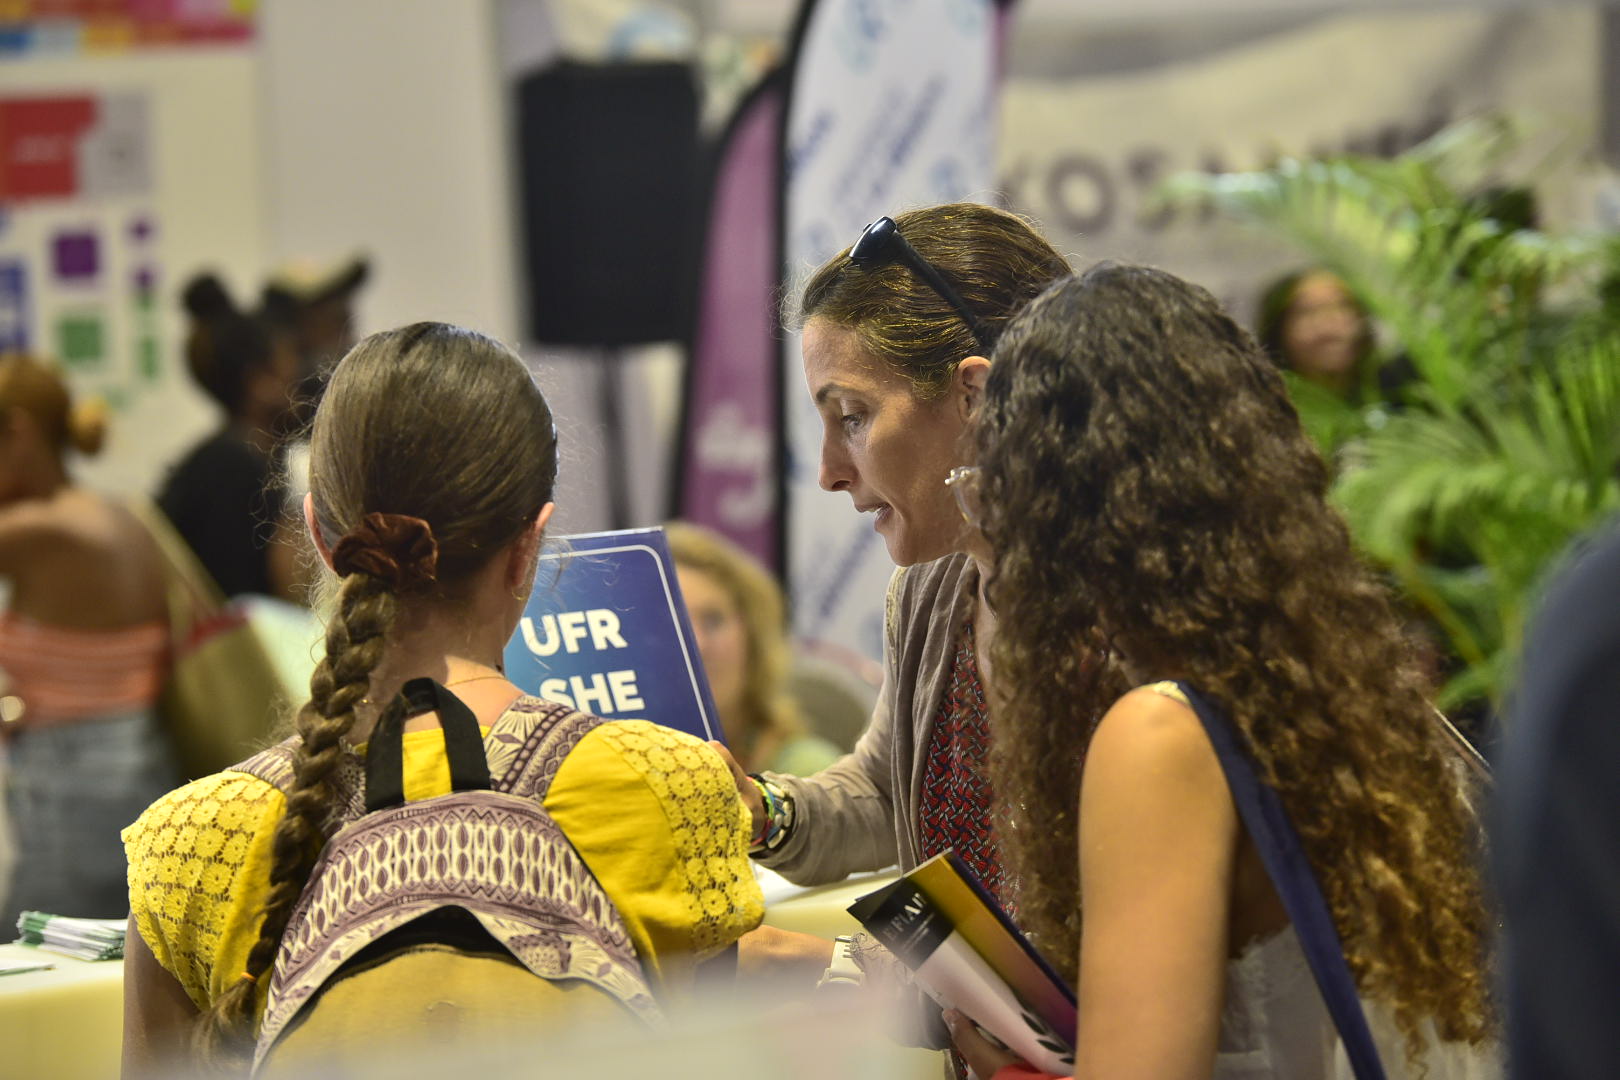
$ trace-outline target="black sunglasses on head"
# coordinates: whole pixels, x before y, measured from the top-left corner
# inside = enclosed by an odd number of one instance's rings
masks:
[[[897,259],[919,276],[959,314],[987,355],[992,350],[992,338],[962,298],[933,265],[921,256],[899,231],[893,219],[885,216],[869,224],[850,250],[849,259],[858,267],[864,270],[875,268]]]

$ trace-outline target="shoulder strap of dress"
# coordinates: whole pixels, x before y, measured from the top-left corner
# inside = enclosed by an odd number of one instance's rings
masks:
[[[1242,734],[1222,711],[1188,685],[1176,683],[1201,721],[1220,762],[1237,810],[1287,911],[1357,1080],[1385,1080],[1385,1075],[1335,923],[1299,837],[1276,791],[1261,781],[1248,754]]]

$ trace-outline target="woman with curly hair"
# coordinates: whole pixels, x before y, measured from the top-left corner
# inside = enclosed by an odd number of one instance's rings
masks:
[[[1476,818],[1389,596],[1354,551],[1344,522],[1325,500],[1330,473],[1302,430],[1275,368],[1204,290],[1155,269],[1106,264],[1052,286],[1008,326],[998,344],[978,428],[981,459],[971,508],[996,557],[988,594],[1000,618],[991,771],[1023,920],[1046,955],[1076,983],[1079,1006],[1076,1077],[1257,1077],[1311,1080],[1349,1075],[1331,1018],[1304,961],[1302,941],[1246,823],[1209,715],[1223,714],[1233,739],[1298,835],[1383,1060],[1393,1076],[1474,1077],[1497,1072]],[[958,1045],[983,1077],[1010,1062],[954,1016]]]

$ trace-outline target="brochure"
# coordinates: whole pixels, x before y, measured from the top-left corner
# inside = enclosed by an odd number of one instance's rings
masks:
[[[1072,1074],[1076,1010],[1074,993],[1031,946],[956,854],[948,851],[924,863],[884,888],[859,899],[848,910],[869,932],[913,971],[917,984],[943,1007],[959,1010],[1025,1060],[1056,1076]]]

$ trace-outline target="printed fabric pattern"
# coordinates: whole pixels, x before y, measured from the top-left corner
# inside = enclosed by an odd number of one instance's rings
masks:
[[[538,701],[530,708],[509,710],[485,739],[495,791],[456,793],[364,815],[358,766],[340,771],[341,826],[328,842],[291,919],[277,956],[255,1057],[260,1061],[310,997],[350,957],[411,919],[447,904],[462,906],[537,976],[549,979],[578,979],[600,987],[650,1023],[661,1017],[615,906],[541,803],[566,753],[602,720]],[[284,788],[290,780],[291,740],[255,756],[239,768]]]
[[[923,860],[953,848],[994,897],[1013,915],[1004,882],[1004,872],[991,831],[992,794],[987,774],[990,735],[985,697],[976,666],[974,627],[969,618],[959,637],[944,698],[929,742],[919,802],[919,835]]]
[[[764,907],[747,852],[750,822],[726,768],[708,748],[688,737],[639,720],[597,724],[564,758],[562,745],[539,739],[531,723],[499,723],[485,730],[484,748],[496,785],[537,784],[556,769],[542,806],[568,837],[619,912],[659,1001],[677,1002],[695,990],[695,966],[759,923]],[[272,752],[251,761],[259,776],[237,771],[216,772],[162,796],[123,832],[129,867],[129,901],[135,924],[161,966],[178,981],[197,1008],[204,1009],[236,981],[257,938],[268,881],[274,832],[286,809],[279,783],[290,781],[289,758]],[[406,734],[407,793],[413,801],[449,793],[440,733],[425,730]],[[344,806],[328,823],[327,834],[362,815],[363,747],[346,751],[336,780]],[[538,714],[554,707],[537,698],[520,698],[507,714]],[[271,976],[258,981],[259,1009],[263,1008]],[[608,743],[609,734],[642,736]]]

